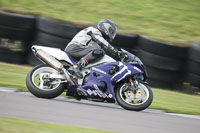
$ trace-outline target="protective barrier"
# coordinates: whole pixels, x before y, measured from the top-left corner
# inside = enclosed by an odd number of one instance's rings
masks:
[[[182,47],[174,45],[164,43],[154,40],[148,38],[144,36],[128,34],[117,34],[115,39],[112,43],[113,46],[123,48],[133,53],[141,58],[145,65],[149,75],[149,79],[150,85],[158,87],[169,87],[174,84],[179,84],[185,82],[189,82],[193,85],[200,86],[200,44],[192,44],[190,48],[188,47]],[[36,17],[16,14],[0,11],[0,61],[22,64],[27,63],[32,65],[36,65],[40,63],[40,61],[36,59],[30,50],[30,48],[33,44],[59,48],[64,49],[71,40],[82,28],[76,26],[71,24],[65,24],[58,22],[53,21],[43,17]]]
[[[26,61],[28,54],[30,50],[30,46],[32,39],[33,41],[35,26],[35,17],[31,16],[15,14],[2,11],[0,11],[0,60],[3,61],[15,63],[26,63]]]
[[[188,53],[188,47],[183,47],[165,43],[150,39],[144,36],[140,36],[138,40],[139,53],[138,54],[139,58],[142,60],[146,67],[149,74],[150,84],[154,85],[155,87],[164,86],[168,87],[175,86],[178,84],[182,83],[183,79],[184,70],[185,68],[186,60]]]
[[[190,46],[187,59],[186,72],[187,72],[185,76],[184,77],[184,81],[188,82],[195,86],[200,87],[200,44],[196,44],[198,43],[194,44],[191,44],[191,48]]]

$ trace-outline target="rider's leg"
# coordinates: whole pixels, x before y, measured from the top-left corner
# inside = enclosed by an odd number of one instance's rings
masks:
[[[101,49],[93,49],[93,50],[79,60],[76,65],[72,66],[74,67],[68,70],[72,72],[72,74],[73,74],[79,78],[83,78],[83,76],[80,72],[82,69],[83,68],[90,63],[94,62],[100,59],[104,56],[105,52]]]
[[[79,60],[76,65],[68,69],[69,72],[79,78],[82,78],[83,76],[80,72],[82,68],[86,66],[89,63],[94,62],[103,57],[105,53],[102,49],[96,47],[86,46],[82,47],[78,45],[74,44],[69,46],[68,46],[65,50],[68,55],[69,53],[69,55],[77,60]],[[84,96],[87,97],[87,94],[84,89],[78,88],[76,89],[77,93],[75,95],[79,100],[81,99],[80,96]]]
[[[82,74],[80,73],[81,69],[87,65],[89,63],[91,63],[97,61],[97,60],[102,58],[105,54],[105,52],[101,49],[96,47],[86,46],[82,47],[78,45],[74,45],[76,44],[72,45],[71,45],[64,50],[68,53],[66,54],[68,54],[74,58],[78,60],[79,60],[76,65],[75,64],[72,68],[71,67],[68,71],[79,78],[82,78]]]

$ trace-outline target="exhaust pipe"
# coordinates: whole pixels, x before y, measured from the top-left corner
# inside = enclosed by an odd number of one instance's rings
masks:
[[[43,50],[42,49],[38,49],[34,47],[32,47],[32,49],[36,56],[37,56],[52,67],[56,69],[56,70],[60,72],[64,70],[64,66],[57,60],[52,56]]]
[[[32,47],[32,50],[36,56],[38,56],[40,59],[48,64],[59,72],[63,72],[65,75],[67,80],[71,85],[75,85],[75,84],[71,79],[68,72],[61,63],[52,56],[43,50],[41,49],[37,49],[36,47]]]

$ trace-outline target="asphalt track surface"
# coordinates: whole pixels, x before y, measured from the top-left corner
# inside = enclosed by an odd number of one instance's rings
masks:
[[[37,98],[33,96],[29,93],[9,92],[0,91],[0,117],[18,118],[20,119],[37,121],[42,122],[54,123],[67,125],[78,126],[96,129],[111,131],[123,132],[130,133],[145,133],[143,132],[152,133],[200,133],[200,116],[193,116],[185,117],[174,114],[167,114],[160,111],[152,110],[148,109],[144,111],[139,112],[129,111],[123,109],[115,104],[109,104],[92,102],[71,100],[64,97],[59,97],[55,99],[45,99]]]

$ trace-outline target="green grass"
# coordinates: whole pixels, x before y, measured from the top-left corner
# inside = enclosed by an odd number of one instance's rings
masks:
[[[81,127],[65,126],[67,125],[51,124],[47,123],[37,122],[30,121],[17,119],[5,118],[0,117],[0,133],[112,133],[108,131],[103,131],[99,130],[91,129]]]
[[[164,110],[168,112],[182,113],[187,114],[193,114],[200,115],[200,96],[198,95],[194,95],[184,94],[180,92],[171,91],[167,90],[157,89],[154,88],[153,90],[154,96],[153,104],[149,107],[152,108]],[[25,79],[28,72],[32,67],[31,66],[27,66],[17,65],[5,63],[0,62],[0,86],[3,87],[10,87],[17,88],[22,91],[27,91],[27,89],[25,83]]]
[[[27,90],[25,82],[26,76],[29,71],[30,71],[32,67],[30,66],[26,66],[18,65],[3,63],[0,62],[0,85],[1,87],[16,88],[22,91],[27,91]]]
[[[153,89],[154,98],[153,102],[150,107],[151,108],[164,110],[167,112],[179,113],[188,114],[200,115],[200,96],[198,95],[194,95],[184,94],[180,92],[171,91],[167,90],[157,89]]]
[[[64,20],[76,22],[87,22],[96,23],[103,18],[107,18],[115,21],[120,28],[120,32],[126,33],[141,34],[147,35],[151,38],[171,43],[180,44],[187,44],[193,42],[200,42],[200,7],[199,9],[200,1],[198,0],[134,0],[108,0],[82,0],[84,1],[76,0],[14,0],[0,0],[0,7],[4,9],[8,9],[20,11],[39,13],[45,16],[51,17]]]

